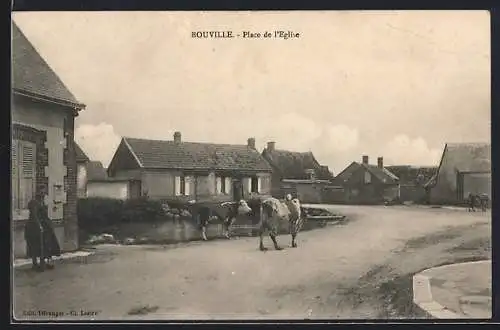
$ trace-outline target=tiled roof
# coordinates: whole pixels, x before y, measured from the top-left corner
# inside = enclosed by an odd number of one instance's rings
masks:
[[[333,178],[333,174],[329,170],[328,166],[323,166],[319,164],[312,153],[313,152],[297,152],[275,149],[277,150],[270,151],[266,148],[261,155],[277,170],[280,171],[282,176],[287,179],[307,179],[310,177],[306,172],[307,169],[314,169],[315,171],[316,178],[320,180],[328,180]]]
[[[363,168],[364,167],[371,173],[381,181],[384,183],[390,184],[395,183],[399,180],[397,176],[396,176],[384,167],[380,168],[376,165],[366,164],[362,164]]]
[[[400,180],[396,175],[386,168],[380,168],[376,165],[367,164],[363,164],[356,162],[352,162],[349,166],[340,173],[335,179],[336,183],[341,184],[344,182],[348,181],[352,174],[356,171],[361,167],[366,168],[370,173],[376,177],[381,181],[387,184],[395,183]]]
[[[354,172],[358,169],[359,169],[360,164],[356,162],[353,162],[350,164],[343,170],[339,173],[337,175],[334,180],[337,184],[341,184],[349,179]]]
[[[245,145],[214,144],[210,143],[180,142],[159,140],[152,140],[123,137],[124,141],[128,144],[143,168],[192,169],[239,170],[264,171],[270,172],[271,168],[264,158],[260,155],[258,151]]]
[[[88,156],[85,153],[77,143],[75,141],[75,145],[76,161],[79,162],[88,162],[89,160]]]
[[[14,22],[12,25],[12,85],[13,89],[35,97],[63,102],[63,103],[82,108],[84,104],[80,104],[72,93],[68,89],[57,75],[40,55]]]
[[[98,180],[106,180],[108,176],[106,170],[103,166],[101,162],[97,161],[91,161],[87,163],[87,177],[89,181]]]
[[[447,162],[453,162],[456,169],[461,172],[476,171],[480,172],[483,171],[491,171],[491,145],[488,143],[446,143],[446,157],[448,158]]]

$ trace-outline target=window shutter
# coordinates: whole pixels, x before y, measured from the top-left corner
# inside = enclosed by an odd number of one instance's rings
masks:
[[[220,177],[216,177],[216,193],[218,194],[222,193],[222,178]]]
[[[191,177],[187,176],[189,177],[185,177],[184,184],[185,185],[184,192],[185,195],[188,196],[190,195],[190,185],[192,180]]]
[[[20,192],[20,209],[27,209],[28,204],[30,200],[34,198],[35,186],[35,164],[36,166],[35,157],[35,144],[27,142],[22,142],[21,163],[21,173],[19,173],[21,177]]]
[[[178,176],[175,177],[174,188],[174,192],[176,196],[179,196],[181,193],[181,178]]]
[[[252,182],[251,178],[244,178],[243,181],[244,191],[247,193],[251,193],[251,180]]]
[[[230,192],[232,182],[231,178],[227,177],[225,179],[225,184],[224,191],[225,189],[224,193],[226,194],[229,194]]]
[[[34,150],[33,146],[30,145],[26,143],[27,144],[23,144],[22,153],[23,157],[22,158],[22,164],[23,178],[33,178],[34,176]]]
[[[18,163],[18,156],[17,158],[18,149],[17,151],[18,144],[16,140],[12,141],[11,150],[11,166],[12,170],[11,172],[13,176],[18,174],[17,173]]]
[[[11,147],[11,182],[12,206],[12,210],[19,209],[19,203],[18,205],[19,195],[19,178],[18,171],[19,167],[18,160],[18,147],[19,145],[17,140],[13,140]]]

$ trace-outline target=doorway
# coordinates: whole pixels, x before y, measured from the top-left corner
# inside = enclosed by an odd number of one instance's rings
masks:
[[[233,180],[232,184],[233,200],[236,201],[240,201],[242,198],[243,200],[243,188],[241,180],[237,179],[236,179],[234,180]]]

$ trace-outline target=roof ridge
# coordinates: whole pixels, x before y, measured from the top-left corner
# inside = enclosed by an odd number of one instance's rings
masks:
[[[275,149],[270,153],[275,152],[286,152],[290,153],[307,154],[313,154],[313,152],[311,151],[296,151],[285,149]]]
[[[189,141],[181,141],[180,144],[196,144],[203,145],[224,146],[234,146],[247,147],[247,145],[242,143],[242,144],[221,143],[209,142]],[[149,142],[158,142],[171,143],[175,143],[175,141],[173,140],[152,139],[143,138],[139,138],[127,136],[122,136],[123,139],[132,140],[137,140]],[[256,149],[254,150],[258,152]]]

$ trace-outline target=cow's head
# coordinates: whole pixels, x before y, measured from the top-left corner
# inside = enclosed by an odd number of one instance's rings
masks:
[[[238,203],[238,214],[241,215],[246,215],[253,211],[252,210],[251,208],[250,208],[245,200],[240,200]]]
[[[279,212],[279,205],[280,201],[275,198],[271,198],[264,200],[262,203],[263,207],[268,210],[268,214],[271,216],[272,215]]]

